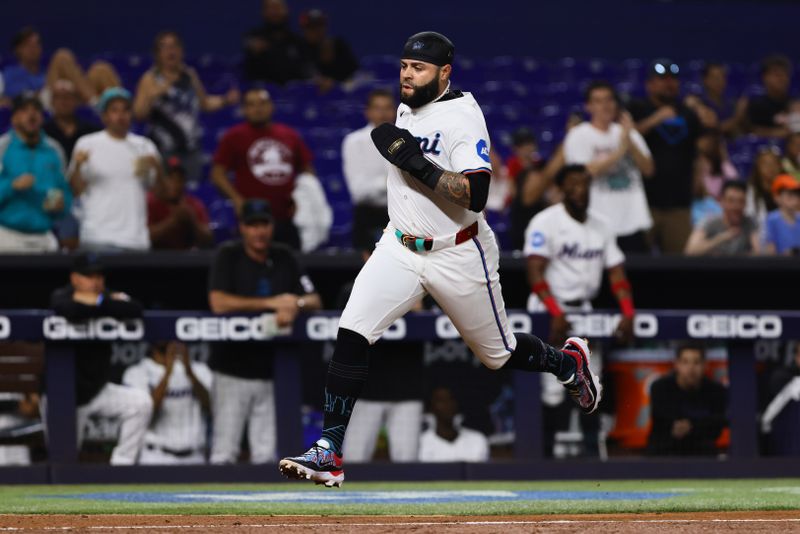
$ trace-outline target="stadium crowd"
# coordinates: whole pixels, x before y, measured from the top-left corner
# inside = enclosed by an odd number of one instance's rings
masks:
[[[235,234],[235,217],[245,198],[266,198],[273,206],[277,240],[303,251],[347,243],[363,251],[386,222],[382,163],[366,135],[373,125],[393,119],[395,104],[392,79],[368,80],[359,73],[359,62],[344,39],[329,34],[326,14],[316,9],[301,13],[295,32],[284,0],[263,1],[263,23],[246,34],[237,78],[226,78],[225,88],[214,78],[217,94],[207,91],[199,69],[187,62],[180,35],[166,30],[153,37],[152,64],[128,89],[111,61],[94,61],[85,72],[73,53],[63,48],[53,52],[45,65],[44,36],[26,26],[11,39],[14,61],[2,68],[2,105],[11,107],[10,128],[0,140],[3,168],[0,178],[0,250],[4,252],[44,252],[74,248],[114,250],[185,249],[210,246]],[[653,61],[644,71],[643,94],[631,94],[625,86],[619,91],[612,81],[580,80],[584,98],[559,111],[567,123],[563,142],[539,151],[541,133],[519,120],[514,131],[497,133],[492,153],[494,173],[488,214],[505,249],[523,249],[524,229],[535,214],[560,200],[552,179],[563,164],[584,163],[592,176],[591,209],[609,219],[623,252],[650,254],[795,254],[799,248],[798,185],[800,178],[800,103],[791,92],[792,64],[783,56],[769,56],[760,63],[760,85],[742,95],[730,94],[726,64],[709,62],[699,69],[699,82],[687,81],[684,66],[665,59]],[[341,132],[339,152],[325,157],[339,163],[338,181],[315,170],[315,157],[298,125],[272,120],[285,115],[286,99],[274,100],[269,89],[278,88],[300,105],[338,90],[351,97],[351,106],[365,108],[366,126]],[[203,142],[207,119],[229,108],[213,146]],[[344,222],[350,243],[332,241],[333,205]],[[346,185],[348,206],[343,208],[335,190]],[[728,153],[730,144],[746,148],[744,155]],[[526,105],[536,108],[537,100],[529,97]]]
[[[10,108],[10,128],[0,139],[0,253],[36,253],[81,250],[68,286],[54,296],[53,308],[76,321],[102,313],[125,318],[142,313],[134,299],[106,289],[95,253],[218,247],[209,282],[209,307],[215,314],[275,310],[278,327],[291,323],[296,314],[323,306],[294,254],[331,245],[338,199],[331,196],[337,187],[315,167],[315,157],[298,125],[278,120],[293,88],[295,104],[340,90],[364,116],[364,125],[341,133],[333,160],[347,190],[348,245],[367,256],[388,220],[384,162],[368,137],[375,125],[395,120],[395,79],[367,79],[359,75],[359,62],[344,39],[329,35],[326,15],[318,9],[302,13],[295,32],[284,0],[264,0],[262,25],[245,34],[238,77],[207,91],[201,71],[187,62],[180,34],[166,30],[153,37],[152,66],[127,88],[112,62],[96,61],[85,72],[72,52],[59,48],[44,61],[43,37],[33,27],[22,28],[11,41],[15,61],[2,69],[0,106]],[[700,69],[701,81],[686,90],[683,66],[666,59],[653,60],[644,72],[643,94],[632,95],[608,80],[594,80],[581,85],[582,97],[557,119],[566,122],[565,135],[541,151],[542,135],[524,122],[495,140],[491,155],[494,172],[487,212],[506,251],[533,248],[526,230],[538,214],[564,202],[571,173],[587,177],[590,209],[611,232],[610,254],[765,255],[797,255],[800,251],[800,102],[791,92],[792,64],[783,56],[769,56],[760,65],[761,86],[754,94],[732,95],[727,89],[727,65],[709,62]],[[193,463],[205,461],[205,414],[217,420],[211,433],[210,462],[235,463],[246,427],[253,463],[275,460],[275,428],[270,365],[262,347],[236,348],[237,358],[225,357],[231,346],[214,346],[209,368],[189,361],[185,347],[161,342],[153,347],[150,359],[125,373],[126,388],[110,384],[100,364],[80,376],[93,381],[79,396],[81,419],[121,401],[124,428],[111,462]],[[451,391],[438,387],[430,401],[434,417],[429,429],[410,444],[391,444],[399,460],[454,459],[451,448],[469,452],[465,460],[486,460],[489,444],[457,422],[457,403]],[[681,442],[693,432],[685,414],[660,410],[657,431],[666,437],[649,448],[661,453],[691,450],[710,454],[724,423],[719,401],[705,411],[712,422],[702,428],[702,444]],[[691,348],[675,358],[678,376],[658,389],[665,407],[686,393],[695,401],[696,383],[715,391],[715,400],[725,397],[718,385],[700,380],[705,353]],[[359,407],[379,413],[403,402],[416,422],[422,418],[421,391],[409,399],[384,391]],[[609,274],[626,320],[634,315],[630,287],[622,274]],[[212,147],[204,144],[207,116],[227,117]],[[356,458],[370,459],[378,430],[361,437]],[[743,138],[755,151],[751,162],[727,150]],[[189,421],[191,425],[177,441],[158,435]],[[580,311],[593,295],[565,298],[554,297]],[[607,258],[605,268],[620,265]]]

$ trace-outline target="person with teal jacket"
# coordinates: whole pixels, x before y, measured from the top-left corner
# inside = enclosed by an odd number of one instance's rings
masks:
[[[41,101],[32,93],[22,93],[14,99],[11,121],[12,127],[8,132],[0,137],[0,252],[13,253],[38,252],[50,252],[58,250],[58,243],[52,231],[54,221],[71,212],[72,195],[65,176],[65,159],[63,151],[55,141],[45,135],[42,129],[43,118]]]

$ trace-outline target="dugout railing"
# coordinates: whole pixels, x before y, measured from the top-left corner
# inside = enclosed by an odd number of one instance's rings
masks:
[[[90,341],[138,341],[176,339],[187,342],[220,341],[261,341],[275,345],[275,386],[279,456],[303,449],[301,421],[301,359],[292,348],[298,343],[334,341],[340,312],[322,312],[298,317],[291,330],[276,332],[271,321],[264,316],[220,316],[201,312],[149,311],[142,320],[123,322],[105,318],[75,325],[45,310],[0,310],[0,341],[19,340],[46,342],[44,381],[48,400],[47,421],[48,460],[45,465],[0,468],[0,483],[51,482],[275,481],[279,479],[276,466],[114,467],[78,462],[75,416],[75,343]],[[623,478],[701,476],[800,476],[800,460],[793,458],[759,458],[758,447],[756,363],[753,344],[758,339],[785,340],[800,336],[800,312],[638,310],[634,329],[638,340],[675,340],[698,339],[727,343],[728,353],[730,443],[727,461],[695,459],[627,459],[566,461],[544,460],[542,452],[540,382],[537,374],[514,372],[516,438],[513,460],[476,464],[400,464],[380,463],[348,465],[348,476],[357,479],[430,479]],[[447,317],[433,312],[412,313],[395,323],[383,338],[397,342],[456,339],[458,334]],[[619,315],[599,311],[589,314],[570,314],[575,333],[599,342],[611,340]],[[511,309],[508,316],[514,330],[546,335],[549,317]]]

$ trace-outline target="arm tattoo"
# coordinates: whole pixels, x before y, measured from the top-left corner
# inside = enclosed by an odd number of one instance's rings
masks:
[[[445,171],[441,176],[434,190],[438,194],[442,197],[456,204],[465,208],[469,208],[470,204],[470,183],[467,177],[462,174],[449,171]]]

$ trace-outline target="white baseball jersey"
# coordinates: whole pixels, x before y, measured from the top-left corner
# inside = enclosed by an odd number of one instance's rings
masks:
[[[615,236],[609,228],[605,219],[590,210],[584,223],[579,222],[568,213],[562,202],[542,211],[531,220],[525,232],[526,238],[524,252],[526,256],[540,256],[548,259],[549,263],[545,272],[545,278],[555,298],[560,301],[589,300],[595,297],[600,288],[604,269],[616,266],[624,262],[625,257],[617,245]]]
[[[159,411],[155,413],[145,438],[145,443],[175,450],[200,449],[204,447],[206,442],[206,423],[199,400],[194,396],[192,386],[182,361],[176,359],[167,386],[167,390]],[[165,367],[150,358],[145,358],[138,363],[128,368],[123,375],[123,384],[151,393],[161,381],[165,372]],[[212,380],[212,372],[205,363],[192,362],[192,370],[199,381],[210,391]]]
[[[498,272],[499,254],[494,235],[482,215],[461,207],[441,197],[415,178],[390,165],[387,185],[390,226],[418,237],[442,238],[447,247],[426,252],[414,252],[400,244],[392,231],[385,232],[374,252],[360,272],[339,323],[340,327],[362,335],[373,344],[393,322],[404,315],[426,294],[430,294],[447,315],[472,351],[488,367],[494,370],[503,366],[516,346],[516,339],[510,329],[505,310]],[[460,173],[491,172],[488,134],[483,114],[471,94],[465,93],[459,97],[432,102],[414,110],[405,105],[399,106],[397,126],[408,129],[419,140],[425,156],[443,169]],[[456,246],[453,234],[478,221],[478,234]]]
[[[618,236],[626,236],[641,230],[646,230],[653,226],[641,175],[631,156],[627,154],[606,174],[592,177],[589,209],[603,216],[608,222],[610,229]],[[622,130],[622,125],[613,122],[607,131],[599,130],[589,122],[584,122],[569,131],[564,140],[564,157],[567,164],[588,164],[596,160],[607,156],[619,148]],[[632,130],[630,134],[630,141],[645,155],[650,156],[650,151],[644,139],[639,132]]]
[[[467,174],[478,171],[491,172],[489,152],[490,142],[485,120],[478,104],[470,93],[463,93],[463,96],[439,102],[434,102],[413,110],[403,103],[398,108],[396,126],[409,130],[419,140],[425,157],[444,170]],[[433,237],[453,234],[477,221],[483,215],[459,206],[441,197],[421,182],[395,166],[390,164],[387,183],[389,216],[393,226],[405,233],[421,237]]]

